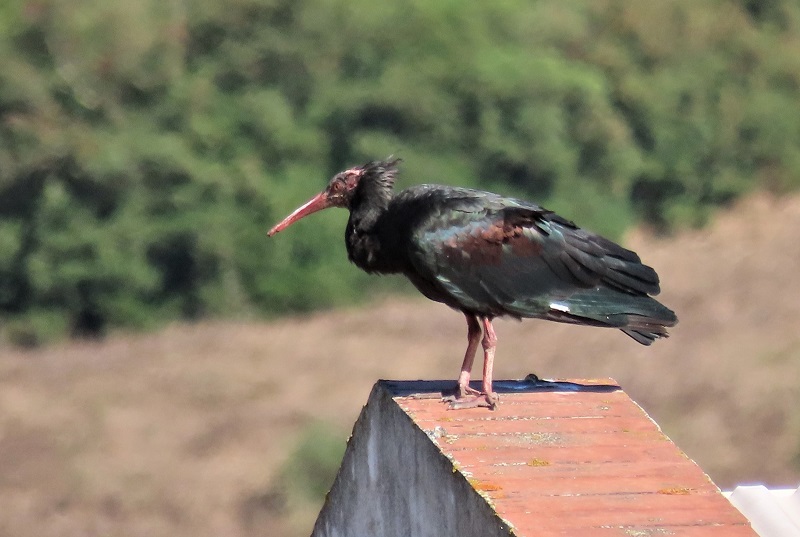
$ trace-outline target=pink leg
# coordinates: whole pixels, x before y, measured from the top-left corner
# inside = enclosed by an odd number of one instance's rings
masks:
[[[468,343],[458,380],[458,397],[465,397],[467,394],[478,395],[481,393],[469,387],[471,372],[478,344],[481,339],[481,328],[477,317],[470,314],[465,314],[468,326]]]
[[[484,349],[484,361],[482,387],[487,403],[490,408],[495,408],[499,397],[492,389],[493,363],[496,348],[497,338],[496,334],[493,328],[491,316],[482,318],[484,330],[484,336],[482,341],[482,345]]]
[[[450,409],[460,409],[480,407],[497,408],[498,395],[492,391],[493,360],[495,351],[497,338],[492,325],[492,319],[487,317],[481,317],[480,321],[474,316],[467,315],[469,343],[460,374],[458,384],[458,390],[455,396],[444,398],[450,403]],[[483,391],[479,392],[468,386],[472,366],[478,343],[481,339],[481,331],[480,322],[483,322],[483,336],[482,343],[484,350]]]

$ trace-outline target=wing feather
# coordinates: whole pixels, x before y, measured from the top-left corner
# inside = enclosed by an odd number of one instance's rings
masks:
[[[627,333],[642,344],[664,334],[663,324],[674,323],[674,314],[649,296],[659,293],[659,280],[655,271],[642,263],[637,254],[578,226],[532,203],[464,189],[447,190],[450,199],[438,199],[433,209],[416,223],[411,233],[412,243],[410,262],[415,274],[410,278],[426,295],[458,309],[488,315],[511,315],[519,317],[541,317],[564,322],[576,322],[631,329]]]

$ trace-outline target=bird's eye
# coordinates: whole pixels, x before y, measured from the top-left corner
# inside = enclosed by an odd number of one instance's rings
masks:
[[[340,181],[335,181],[331,186],[331,190],[334,192],[338,192],[342,191],[344,186],[342,182]]]
[[[345,178],[345,181],[344,181],[348,188],[354,188],[358,181],[360,177],[360,174],[353,172],[349,172]]]

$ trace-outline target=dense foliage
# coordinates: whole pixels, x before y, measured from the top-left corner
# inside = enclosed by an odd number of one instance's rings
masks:
[[[348,266],[341,243],[343,212],[319,215],[268,242],[264,233],[274,221],[322,187],[328,175],[345,166],[393,153],[405,159],[402,183],[435,182],[468,185],[529,197],[612,237],[640,218],[665,231],[677,226],[702,224],[711,209],[757,186],[783,191],[800,185],[800,5],[788,0],[677,0],[669,3],[592,0],[465,2],[442,0],[375,2],[360,0],[142,0],[138,2],[8,0],[0,6],[0,310],[7,338],[30,344],[61,334],[101,334],[113,326],[145,326],[168,319],[300,311],[351,301],[369,278]]]

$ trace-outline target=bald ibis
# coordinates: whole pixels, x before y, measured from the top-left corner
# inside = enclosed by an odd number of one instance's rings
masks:
[[[454,393],[450,399],[452,409],[484,406],[494,409],[499,397],[492,391],[492,370],[497,339],[492,324],[494,317],[537,318],[567,323],[619,329],[642,345],[650,345],[655,339],[668,336],[666,328],[676,325],[677,315],[650,296],[660,293],[658,274],[650,267],[642,264],[638,255],[535,204],[482,191],[438,185],[417,185],[395,194],[394,189],[398,160],[370,162],[335,174],[325,189],[268,231],[270,237],[304,217],[328,207],[341,207],[351,211],[344,236],[350,262],[369,273],[401,273],[425,296],[464,313],[468,328],[468,344]],[[484,351],[482,392],[471,388],[469,384],[474,357],[480,342]]]

